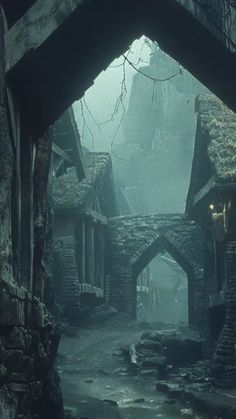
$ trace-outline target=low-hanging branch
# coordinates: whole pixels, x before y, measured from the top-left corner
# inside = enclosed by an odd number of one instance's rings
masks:
[[[134,65],[127,57],[128,56],[123,55],[124,58],[134,70],[146,77],[153,81],[154,82],[163,82],[168,81],[172,79],[178,75],[182,75],[183,71],[181,68],[175,73],[168,77],[164,78],[159,78],[153,77],[143,72]]]

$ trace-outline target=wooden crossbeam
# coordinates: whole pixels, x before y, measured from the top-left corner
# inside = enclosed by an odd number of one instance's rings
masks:
[[[73,131],[72,139],[73,143],[73,158],[78,178],[80,181],[85,178],[85,173],[83,165],[82,152],[80,139],[80,135],[78,129],[75,119],[73,108],[72,107],[68,109],[69,114],[71,123]]]
[[[80,99],[96,78],[114,59],[126,51],[133,40],[144,34],[159,43],[160,47],[188,70],[229,106],[236,111],[236,86],[235,82],[236,64],[236,55],[211,32],[203,21],[184,7],[185,1],[169,0],[162,1],[152,0],[120,0],[119,2],[110,0],[37,0],[28,10],[23,17],[14,24],[5,36],[6,52],[6,70],[8,83],[14,88],[34,136],[40,135],[76,100]]]
[[[52,150],[55,154],[64,159],[64,160],[72,165],[73,165],[73,161],[72,159],[67,152],[66,152],[60,148],[54,143],[53,142],[52,149]]]
[[[62,214],[64,213],[69,214],[78,214],[78,215],[81,219],[85,218],[89,218],[92,220],[90,221],[96,222],[100,224],[105,226],[108,225],[108,218],[101,214],[89,208],[86,208],[83,207],[79,208],[68,208],[62,209],[64,208],[56,209],[55,211]]]

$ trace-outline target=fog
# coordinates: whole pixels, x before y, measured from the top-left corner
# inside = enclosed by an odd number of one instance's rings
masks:
[[[140,321],[149,321],[147,322],[158,321],[164,323],[181,324],[179,323],[188,324],[188,290],[187,275],[183,270],[171,256],[168,252],[163,252],[155,257],[138,277],[137,282],[137,316]]]
[[[82,100],[74,104],[74,108],[83,146],[90,151],[106,151],[111,153],[118,200],[121,214],[158,212],[159,213],[184,212],[191,170],[196,123],[194,104],[196,96],[208,90],[175,61],[159,49],[157,45],[143,37],[135,41],[125,55],[128,61],[123,56],[117,59],[95,80],[94,84],[86,93]],[[154,81],[158,79],[165,81]]]

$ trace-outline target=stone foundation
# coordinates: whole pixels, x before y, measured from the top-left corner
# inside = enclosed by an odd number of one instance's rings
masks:
[[[60,381],[53,367],[59,342],[59,336],[55,330],[54,324],[46,321],[44,327],[34,330],[23,327],[0,327],[0,417],[6,419],[63,419],[63,406],[60,388]]]

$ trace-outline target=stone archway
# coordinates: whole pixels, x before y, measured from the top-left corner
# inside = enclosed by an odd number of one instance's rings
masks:
[[[167,251],[173,258],[187,275],[188,291],[188,324],[193,326],[202,321],[199,319],[197,307],[201,304],[201,299],[199,294],[195,296],[196,286],[202,291],[202,298],[204,291],[202,273],[200,278],[195,270],[192,263],[185,254],[187,243],[183,242],[182,246],[179,250],[177,245],[168,241],[168,237],[163,237],[157,236],[153,243],[141,247],[135,255],[130,261],[132,272],[132,279],[134,283],[132,287],[133,291],[133,306],[136,314],[136,303],[137,299],[136,292],[136,283],[139,273],[159,254],[163,251]]]
[[[111,303],[121,311],[127,312],[132,317],[136,317],[136,280],[138,275],[143,269],[154,257],[164,249],[169,252],[186,273],[188,277],[189,289],[189,323],[200,328],[205,319],[204,294],[203,261],[204,238],[200,227],[192,221],[187,221],[183,215],[170,214],[165,215],[161,214],[151,214],[153,215],[139,216],[116,217],[110,220],[111,244]]]

